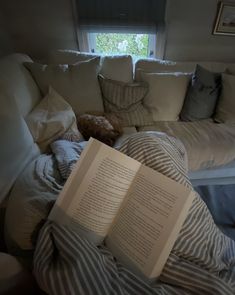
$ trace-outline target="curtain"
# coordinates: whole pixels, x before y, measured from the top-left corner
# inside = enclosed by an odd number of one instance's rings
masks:
[[[81,30],[88,32],[115,32],[122,33],[122,32],[155,34],[158,26],[164,23],[166,0],[76,0],[77,6],[78,23]]]

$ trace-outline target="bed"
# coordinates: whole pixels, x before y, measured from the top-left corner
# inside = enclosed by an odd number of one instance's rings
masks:
[[[41,98],[38,88],[25,68],[11,60],[4,60],[6,80],[3,76],[0,83],[2,107],[0,111],[2,134],[1,156],[0,200],[5,200],[6,211],[4,228],[7,251],[25,264],[33,273],[40,288],[48,294],[222,294],[235,294],[235,242],[228,237],[229,230],[224,235],[223,227],[229,224],[218,227],[204,202],[195,191],[195,200],[160,277],[150,282],[136,276],[117,261],[103,245],[96,247],[68,228],[64,228],[47,221],[47,217],[74,164],[78,160],[86,143],[83,139],[74,141],[69,137],[63,137],[67,130],[74,122],[73,115],[66,105],[66,109],[71,116],[67,117],[66,125],[60,125],[62,132],[54,138],[50,136],[50,142],[46,142],[50,149],[46,149],[45,140],[41,142],[41,151],[30,131],[25,119],[28,114]],[[191,188],[187,168],[187,157],[184,147],[180,141],[163,133],[153,132],[125,133],[123,138],[117,141],[115,148],[183,184]],[[14,83],[7,80],[9,71],[14,73]],[[230,225],[234,224],[232,219]]]
[[[160,277],[152,281],[146,280],[133,274],[116,260],[103,244],[97,247],[70,229],[47,220],[47,216],[63,185],[86,144],[86,141],[74,142],[63,140],[55,140],[51,145],[52,154],[43,154],[35,158],[26,168],[16,182],[11,193],[6,214],[6,237],[8,248],[15,254],[29,260],[33,267],[33,272],[40,287],[48,294],[92,294],[235,294],[235,242],[224,234],[216,225],[206,205],[195,191],[195,199],[186,220]],[[191,186],[187,173],[187,157],[184,147],[180,141],[163,133],[153,132],[141,132],[130,136],[117,146],[117,149],[186,186]],[[10,218],[14,215],[15,222]]]

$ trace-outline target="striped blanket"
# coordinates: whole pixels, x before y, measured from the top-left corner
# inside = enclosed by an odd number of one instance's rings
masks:
[[[195,192],[195,199],[163,270],[159,278],[152,282],[147,282],[133,274],[116,260],[104,245],[97,247],[68,228],[58,225],[50,221],[46,222],[40,232],[38,239],[34,257],[34,273],[39,285],[46,293],[55,295],[66,294],[131,294],[135,295],[142,294],[222,294],[235,294],[235,242],[223,234],[216,226],[205,204]],[[182,145],[175,139],[162,134],[150,133],[137,133],[124,141],[119,150],[148,166],[187,186],[191,186],[187,176],[186,154]]]

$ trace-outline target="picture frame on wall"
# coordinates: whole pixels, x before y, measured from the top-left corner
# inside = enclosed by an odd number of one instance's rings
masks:
[[[218,35],[228,35],[235,36],[235,3],[232,3],[224,2],[223,1],[219,3],[218,11],[217,14],[213,31],[213,34]]]

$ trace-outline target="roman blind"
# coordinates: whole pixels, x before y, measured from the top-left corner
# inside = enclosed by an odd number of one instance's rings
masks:
[[[129,31],[133,33],[135,32],[142,33],[156,33],[157,26],[164,23],[166,0],[76,0],[77,6],[77,10],[78,22],[81,29],[88,32],[103,32],[107,31],[112,32],[116,32]]]

